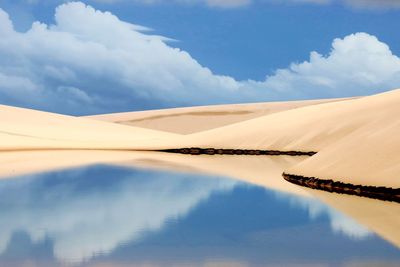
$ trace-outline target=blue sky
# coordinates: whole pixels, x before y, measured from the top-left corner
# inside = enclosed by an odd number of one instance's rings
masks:
[[[32,29],[32,22],[37,21],[44,23],[47,31],[67,33],[81,42],[71,42],[67,49],[65,39],[62,43],[57,37],[38,33],[26,35],[22,43],[31,45],[31,49],[51,42],[50,50],[60,48],[59,54],[25,50],[27,45],[15,45],[15,34],[3,40],[0,61],[0,103],[40,109],[70,114],[86,114],[205,104],[249,102],[366,95],[400,87],[399,73],[400,69],[400,37],[396,25],[400,25],[400,1],[349,0],[337,1],[312,0],[302,1],[259,0],[249,1],[234,0],[152,1],[133,0],[105,1],[95,0],[83,2],[92,6],[93,10],[108,11],[119,21],[102,32],[97,30],[103,27],[93,22],[86,32],[76,31],[76,25],[85,25],[92,13],[88,12],[75,18],[80,11],[90,8],[76,3],[62,6],[64,27],[51,27],[60,23],[54,19],[56,7],[65,1],[12,1],[0,1],[0,6],[11,18],[15,32],[24,33]],[[169,41],[159,37],[152,38],[166,45],[157,52],[152,52],[155,47],[123,47],[133,59],[115,58],[115,52],[122,47],[115,44],[123,42],[135,42],[135,37],[131,40],[121,40],[121,35],[114,36],[115,29],[122,21],[151,28],[153,31],[141,31],[144,36],[159,35],[173,39]],[[75,48],[92,41],[109,49],[105,53],[102,62],[96,62],[96,53],[85,58],[92,49],[77,58],[82,64],[75,64],[60,58],[63,54],[67,59],[77,56]],[[336,43],[339,48],[332,47],[335,38],[342,40]],[[319,53],[313,59],[309,57],[312,51]],[[180,48],[185,54],[175,52],[173,48]],[[135,53],[140,54],[140,61],[136,60]],[[105,67],[93,73],[101,64]],[[141,64],[139,71],[134,64]]]

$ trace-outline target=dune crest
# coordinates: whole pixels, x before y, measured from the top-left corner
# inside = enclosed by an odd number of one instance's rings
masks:
[[[231,124],[267,115],[292,109],[300,108],[305,106],[331,102],[343,100],[341,99],[323,99],[321,100],[289,101],[287,102],[274,102],[243,104],[220,105],[177,108],[119,113],[107,114],[88,116],[87,118],[127,125],[181,134],[190,134],[212,129]]]

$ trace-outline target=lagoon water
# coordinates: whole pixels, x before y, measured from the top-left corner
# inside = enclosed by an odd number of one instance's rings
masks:
[[[400,266],[400,250],[352,219],[313,198],[276,191],[226,177],[140,168],[130,168],[102,165],[23,176],[0,180],[0,266],[97,266],[101,267],[144,266],[366,266]]]

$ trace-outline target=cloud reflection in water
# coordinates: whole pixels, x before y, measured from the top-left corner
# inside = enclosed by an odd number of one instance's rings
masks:
[[[83,266],[97,266],[103,263],[148,263],[175,265],[179,262],[198,263],[212,261],[248,262],[255,265],[281,261],[326,262],[363,258],[400,260],[398,250],[373,235],[363,234],[364,228],[355,223],[343,231],[336,231],[337,224],[334,220],[343,215],[314,200],[307,201],[303,198],[231,180],[226,178],[140,169],[129,169],[105,166],[92,166],[84,168],[34,175],[0,181],[0,261],[29,259],[44,260],[54,267],[54,262],[74,262]],[[344,215],[339,224],[341,230],[348,221]],[[317,207],[317,216],[310,216],[309,211]],[[361,233],[361,238],[348,238],[356,234]],[[318,253],[309,253],[311,249]]]

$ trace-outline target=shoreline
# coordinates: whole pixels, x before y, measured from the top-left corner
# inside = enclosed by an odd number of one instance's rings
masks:
[[[345,194],[349,195],[353,195],[375,199],[400,203],[400,189],[395,189],[387,187],[379,186],[373,186],[355,185],[350,183],[346,183],[334,181],[330,179],[322,179],[314,177],[304,177],[304,176],[285,173],[281,174],[285,180],[292,183],[300,186],[307,187],[313,189],[325,191],[332,193]]]
[[[303,151],[289,151],[269,150],[265,150],[243,149],[236,149],[206,148],[192,147],[190,148],[184,148],[170,149],[156,150],[157,152],[176,153],[182,154],[199,155],[262,155],[277,156],[281,155],[296,156],[313,156],[318,152],[310,151],[305,152]]]

